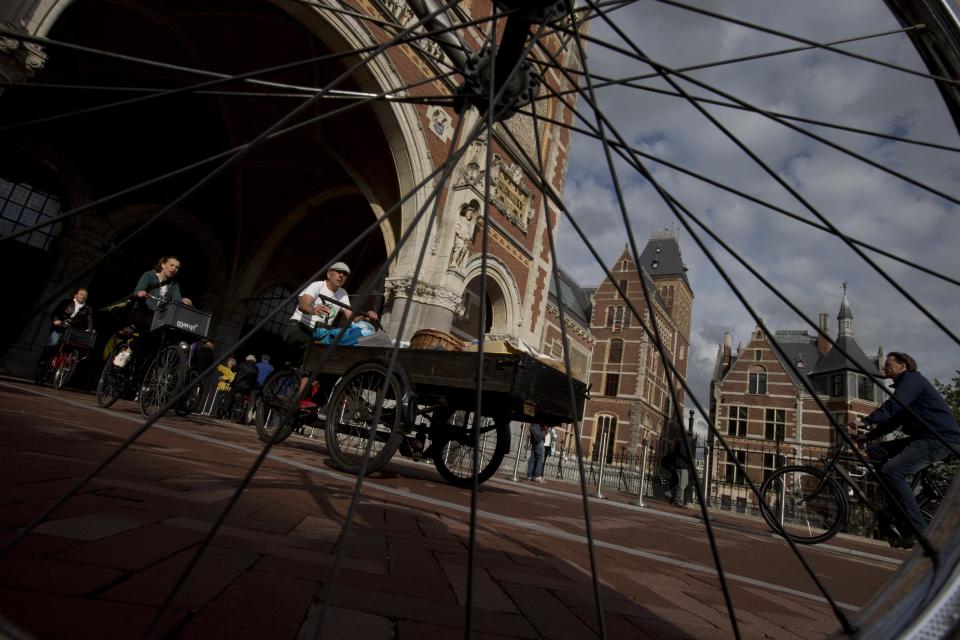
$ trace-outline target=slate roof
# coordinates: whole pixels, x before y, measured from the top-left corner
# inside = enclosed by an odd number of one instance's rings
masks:
[[[562,296],[564,315],[569,317],[585,328],[589,328],[590,308],[590,296],[587,289],[582,288],[567,274],[563,270],[559,270],[560,279],[559,288]],[[559,307],[557,292],[557,281],[551,278],[549,294],[549,301]]]
[[[825,354],[813,373],[820,374],[843,370],[858,370],[851,360],[857,364],[872,375],[880,376],[876,361],[867,357],[852,336],[840,336],[834,340],[838,347],[833,347]]]
[[[678,241],[674,236],[663,233],[655,233],[648,242],[640,256],[641,267],[652,277],[663,276],[681,276],[689,288],[690,284],[686,275],[687,269],[683,262]]]

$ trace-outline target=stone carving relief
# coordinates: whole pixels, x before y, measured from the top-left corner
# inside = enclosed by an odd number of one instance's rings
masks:
[[[493,203],[503,212],[507,219],[523,232],[527,233],[531,212],[531,202],[533,194],[523,183],[523,171],[519,165],[509,165],[498,155],[494,155],[494,166],[491,178],[494,186],[492,198]]]
[[[397,297],[409,298],[415,302],[438,306],[450,310],[455,314],[460,315],[464,314],[463,300],[459,295],[445,288],[436,286],[419,280],[411,297],[410,288],[413,280],[410,276],[405,278],[388,279],[385,283],[385,300],[387,304],[392,304]]]
[[[482,181],[486,156],[486,144],[481,141],[476,141],[472,143],[471,149],[468,153],[466,163],[460,171],[460,175],[454,185],[455,189],[466,188],[472,188],[476,190],[478,194],[482,195],[483,186]]]
[[[449,266],[458,270],[463,267],[474,240],[474,236],[480,211],[480,203],[475,199],[462,204],[456,223],[453,247],[450,257]]]

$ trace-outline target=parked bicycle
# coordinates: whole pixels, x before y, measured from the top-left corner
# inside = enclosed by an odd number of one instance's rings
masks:
[[[884,498],[868,497],[864,481],[869,470],[858,458],[847,454],[848,445],[844,444],[833,457],[818,456],[823,468],[811,466],[786,466],[771,474],[762,485],[760,491],[767,509],[761,509],[762,517],[775,532],[778,526],[794,541],[801,544],[817,544],[830,539],[845,527],[850,513],[849,497],[857,496],[864,506],[876,514],[881,532],[891,543],[896,542],[896,533],[890,529],[891,518]],[[934,516],[947,489],[935,480],[934,465],[915,474],[911,484],[921,511],[929,522]]]
[[[35,375],[35,383],[43,384],[50,380],[55,388],[62,389],[68,384],[79,363],[87,357],[96,340],[96,332],[77,329],[67,326],[59,343],[50,357],[39,364]]]
[[[210,314],[178,302],[168,302],[160,305],[153,319],[151,333],[159,335],[157,349],[144,348],[138,333],[131,333],[119,340],[107,358],[99,379],[97,390],[97,400],[101,407],[109,407],[121,397],[128,397],[135,393],[142,415],[153,418],[185,385],[192,388],[175,407],[175,412],[182,417],[197,409],[202,395],[202,385],[191,365],[192,349],[186,339],[195,340],[206,335],[209,328]]]

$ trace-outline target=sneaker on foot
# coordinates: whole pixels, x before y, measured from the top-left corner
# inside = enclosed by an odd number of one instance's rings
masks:
[[[540,483],[546,483],[546,480],[541,476],[533,479],[535,480],[533,481]]]

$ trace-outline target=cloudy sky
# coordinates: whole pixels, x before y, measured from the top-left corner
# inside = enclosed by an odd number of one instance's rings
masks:
[[[797,200],[684,100],[628,87],[598,89],[602,109],[624,139],[646,152],[684,166],[814,221],[812,208],[845,233],[954,278],[960,277],[960,207],[760,116],[716,106],[706,108],[803,196],[809,207]],[[960,366],[959,346],[842,241],[833,236],[651,162],[650,169],[662,185],[811,318],[828,311],[834,336],[843,280],[848,283],[857,341],[868,355],[880,348],[912,352],[927,375],[948,380]],[[959,147],[957,132],[932,81],[819,49],[692,72],[691,76],[761,108]],[[798,46],[795,42],[649,0],[615,12],[616,23],[649,58],[674,68]],[[709,0],[690,3],[821,43],[887,31],[900,27],[881,0]],[[695,296],[689,380],[704,405],[717,346],[726,330],[745,343],[755,323],[688,232],[679,231],[680,242]],[[583,135],[573,141],[565,200],[594,244],[612,263],[625,247],[625,231],[601,145]],[[813,132],[942,191],[959,195],[960,156],[956,153],[803,124]],[[959,327],[960,303],[955,286],[868,251],[882,272],[895,280],[952,331]],[[704,242],[769,327],[803,329],[806,323],[698,228]],[[647,181],[621,163],[616,167],[639,248],[655,229],[678,225],[675,218]],[[603,273],[568,224],[560,227],[560,265],[584,286],[599,283]],[[914,69],[925,69],[906,36],[899,34],[842,46],[848,50]],[[587,64],[592,73],[621,79],[649,72],[647,65],[592,43]],[[627,48],[609,26],[596,20],[591,35]],[[706,90],[684,82],[684,89],[698,96],[709,96]],[[582,99],[577,108],[592,121],[593,115]],[[644,80],[646,86],[665,88],[663,80]]]

